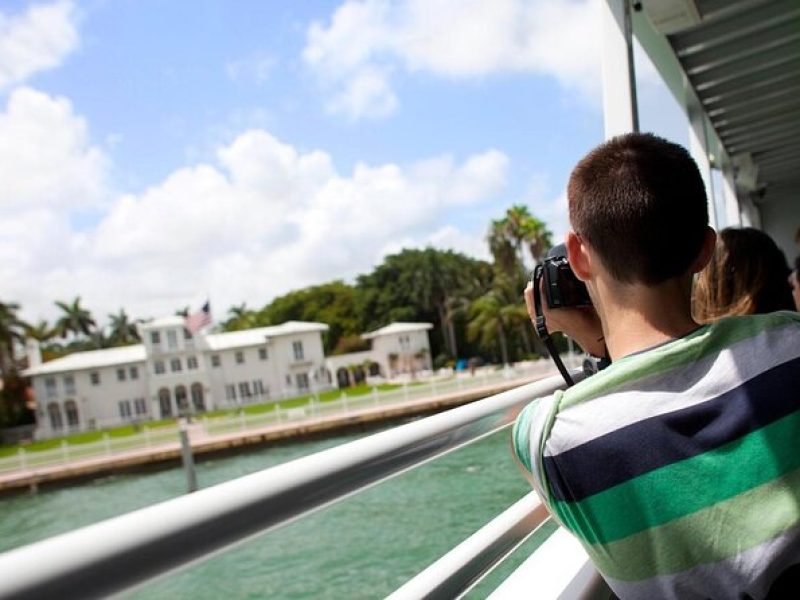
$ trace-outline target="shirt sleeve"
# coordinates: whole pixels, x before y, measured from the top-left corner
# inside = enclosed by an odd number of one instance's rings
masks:
[[[544,398],[538,399],[526,406],[516,419],[512,432],[512,444],[514,453],[526,470],[532,474],[533,486],[542,500],[548,507],[549,495],[545,492],[548,488],[542,465],[541,455],[548,431],[545,430],[550,420],[549,415],[555,404],[555,396],[549,396]]]

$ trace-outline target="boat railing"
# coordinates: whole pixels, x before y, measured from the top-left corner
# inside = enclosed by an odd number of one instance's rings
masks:
[[[563,380],[554,376],[265,470],[16,549],[0,555],[0,598],[98,597],[121,592],[211,556],[255,536],[288,523],[378,483],[507,427],[526,403],[564,387]],[[394,593],[393,598],[452,598],[463,594],[546,520],[547,514],[533,494],[522,499]]]

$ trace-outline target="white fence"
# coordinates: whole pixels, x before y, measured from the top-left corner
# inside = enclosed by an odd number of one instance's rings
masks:
[[[344,389],[338,399],[321,401],[317,393],[304,405],[286,408],[275,402],[274,407],[261,413],[233,412],[216,417],[204,416],[197,418],[191,432],[192,436],[210,437],[259,429],[267,426],[300,421],[384,405],[403,403],[460,391],[465,391],[522,377],[551,374],[555,370],[550,360],[538,360],[501,369],[490,367],[479,368],[474,374],[464,372],[403,384],[395,389],[380,391],[374,387],[370,393],[349,396]],[[85,443],[71,443],[63,439],[59,448],[27,452],[22,446],[15,456],[0,458],[0,475],[7,473],[112,456],[133,451],[143,451],[178,443],[178,425],[150,427],[143,423],[141,432],[116,439],[105,433],[100,441]],[[576,367],[582,358],[573,355],[567,362],[569,367]]]

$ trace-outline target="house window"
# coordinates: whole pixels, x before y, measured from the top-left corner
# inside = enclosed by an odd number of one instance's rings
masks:
[[[152,331],[150,335],[151,343],[153,345],[160,345],[160,332],[156,331]]]
[[[262,360],[267,360],[268,356],[266,347],[261,347],[258,349],[259,359]]]
[[[303,346],[302,341],[295,341],[292,343],[294,358],[298,361],[303,360],[304,358]]]
[[[265,392],[264,390],[263,381],[261,380],[254,380],[253,382],[253,386],[254,394],[257,396],[263,396]]]
[[[165,365],[163,361],[161,360],[157,360],[155,361],[154,362],[154,372],[156,375],[160,375],[165,373]]]
[[[307,373],[300,373],[296,375],[296,382],[298,389],[303,390],[307,390],[309,387],[309,379]]]
[[[147,406],[145,398],[136,398],[134,401],[134,407],[136,415],[145,415],[147,412]]]
[[[61,430],[63,427],[63,421],[60,406],[56,403],[49,403],[47,409],[51,427],[52,430]]]
[[[120,416],[124,420],[130,419],[132,415],[131,410],[131,405],[129,400],[124,400],[118,402]]]
[[[197,369],[198,367],[198,362],[196,357],[195,356],[191,356],[187,358],[187,369],[192,370]]]
[[[79,426],[79,417],[77,405],[74,400],[69,400],[65,402],[65,411],[67,419],[67,423],[70,428],[74,428]]]
[[[286,376],[286,385],[291,385],[292,381],[291,377],[288,373]]]
[[[237,364],[243,364],[245,361],[244,356],[244,352],[242,351],[237,351],[235,354],[235,360]]]
[[[75,380],[73,375],[65,375],[63,381],[66,395],[76,395]]]
[[[220,356],[215,354],[211,356],[211,366],[214,367],[220,367],[221,365]]]
[[[92,385],[100,385],[101,380],[99,372],[91,372],[90,375],[90,380]]]
[[[252,396],[249,382],[239,382],[239,392],[241,398],[248,398]]]
[[[172,372],[178,372],[182,371],[182,364],[180,358],[173,358],[170,362]]]
[[[235,401],[236,399],[236,389],[234,385],[232,384],[227,384],[225,390],[226,388],[226,399],[229,401]]]
[[[50,377],[45,379],[45,383],[46,395],[48,398],[52,398],[56,397],[57,393],[56,382],[56,378]]]
[[[117,380],[121,382],[126,380],[126,371],[124,368],[120,368],[118,369],[117,370]]]
[[[193,339],[192,333],[187,329],[185,327],[183,330],[183,335],[185,340],[189,340]]]
[[[138,367],[133,366],[129,368],[129,376],[131,380],[135,380],[138,379]]]
[[[169,330],[167,333],[167,343],[169,349],[177,349],[178,345],[177,340],[177,333],[173,330]]]

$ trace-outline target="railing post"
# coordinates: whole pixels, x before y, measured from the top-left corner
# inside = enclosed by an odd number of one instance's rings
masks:
[[[64,461],[68,461],[69,459],[69,454],[68,443],[66,439],[62,439],[61,444],[61,451],[62,457]]]
[[[244,431],[245,429],[245,418],[244,411],[240,409],[239,416],[239,425],[240,431]]]
[[[377,389],[374,385],[372,388],[372,393],[373,401],[374,405],[378,405],[379,401],[379,397],[378,394]]]
[[[18,457],[20,465],[20,469],[23,470],[27,468],[26,453],[25,449],[21,446],[18,450]]]
[[[143,430],[145,441],[145,446],[149,449],[151,445],[150,428],[145,425],[143,426]]]
[[[434,396],[438,394],[437,390],[435,377],[431,379],[431,382],[432,392]]]
[[[341,398],[345,411],[348,410],[348,399],[346,391],[342,393]]]
[[[458,375],[458,373],[456,373],[456,379],[457,389],[460,390],[462,389],[462,384],[463,386],[462,380]]]
[[[408,382],[404,380],[403,385],[403,390],[404,400],[408,402],[409,397],[408,390]]]
[[[103,438],[104,452],[106,456],[110,455],[111,452],[109,436],[107,432],[103,432]]]
[[[282,420],[282,413],[280,404],[276,404],[276,413],[277,421],[280,423]]]

